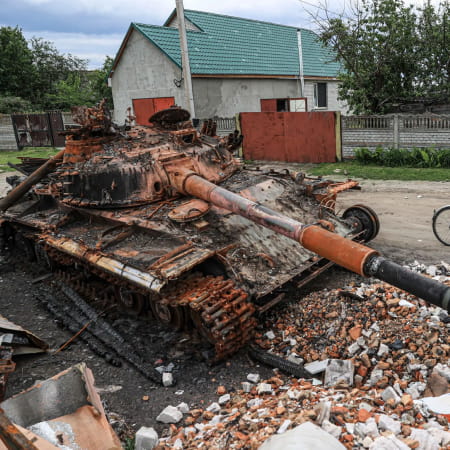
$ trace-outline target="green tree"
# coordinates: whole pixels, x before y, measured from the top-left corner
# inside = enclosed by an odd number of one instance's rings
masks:
[[[35,37],[28,42],[24,37],[20,28],[0,27],[0,107],[3,112],[28,112],[32,110],[70,109],[71,106],[80,105],[92,106],[103,98],[107,98],[109,108],[113,107],[111,89],[107,84],[107,79],[114,60],[106,56],[102,69],[91,71],[87,70],[87,61],[74,56],[61,54],[51,42]]]
[[[102,68],[98,70],[94,71],[94,75],[92,81],[92,88],[94,92],[96,103],[104,98],[108,99],[106,105],[111,109],[113,109],[113,105],[112,90],[108,85],[108,79],[114,60],[114,59],[109,56],[106,56]]]
[[[39,106],[43,109],[53,109],[58,107],[51,101],[61,88],[61,83],[66,82],[70,85],[76,81],[73,76],[74,73],[86,71],[87,65],[87,61],[76,57],[70,54],[66,55],[60,54],[51,42],[35,37],[30,40],[31,49],[33,56],[33,66],[35,74],[34,88],[31,98],[32,103]]]
[[[93,90],[92,76],[89,72],[77,71],[72,71],[65,79],[57,82],[53,87],[52,92],[47,92],[44,100],[44,104],[49,105],[49,109],[68,110],[73,106],[77,106],[81,105],[92,106],[97,102],[97,98],[96,94]]]
[[[429,3],[426,7],[415,9],[411,6],[405,6],[402,0],[361,0],[354,9],[354,15],[349,18],[339,17],[329,18],[321,24],[321,38],[324,43],[332,47],[342,65],[341,83],[339,89],[340,98],[346,100],[352,111],[356,113],[384,113],[389,111],[393,105],[423,96],[430,96],[433,91],[448,91],[448,79],[449,65],[447,44],[448,38],[448,6],[435,8]]]
[[[435,9],[431,3],[426,4],[424,7],[419,9],[420,13],[417,25],[417,33],[421,40],[421,44],[417,51],[420,64],[418,67],[418,81],[417,90],[419,95],[424,95],[432,99],[434,98],[438,99],[449,96],[450,90],[450,53],[449,49],[450,41],[449,37],[450,31],[450,19],[449,21],[450,5],[446,2]]]
[[[21,30],[17,27],[13,28],[9,27],[0,27],[0,96],[9,96],[20,97],[28,99],[33,91],[34,74],[33,65],[33,53],[29,48]]]

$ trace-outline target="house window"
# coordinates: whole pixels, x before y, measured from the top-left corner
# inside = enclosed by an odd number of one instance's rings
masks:
[[[305,112],[307,109],[306,101],[307,102],[306,98],[283,98],[279,99],[261,99],[260,102],[261,108],[261,112]]]
[[[287,99],[278,99],[276,100],[277,104],[277,112],[285,112],[289,111],[289,104]]]
[[[327,108],[327,83],[315,83],[314,86],[314,102],[315,108]]]

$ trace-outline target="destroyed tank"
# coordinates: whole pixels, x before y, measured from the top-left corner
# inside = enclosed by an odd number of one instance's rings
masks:
[[[255,167],[245,168],[234,154],[242,139],[237,132],[221,138],[217,137],[214,122],[206,121],[200,131],[193,127],[187,111],[176,107],[158,112],[151,117],[149,126],[114,126],[103,104],[94,108],[76,107],[74,117],[80,127],[66,131],[66,147],[38,168],[0,201],[3,243],[21,245],[33,256],[49,264],[78,292],[104,302],[103,308],[116,301],[125,309],[139,315],[152,315],[159,321],[181,330],[196,330],[215,347],[215,358],[220,359],[234,352],[247,342],[256,324],[255,316],[280,302],[288,289],[302,286],[335,263],[364,276],[374,276],[440,306],[448,307],[450,289],[382,258],[377,251],[362,244],[375,238],[380,226],[376,214],[367,206],[355,205],[338,217],[335,212],[336,195],[343,190],[358,187],[356,182],[335,183],[288,170],[261,170]]]

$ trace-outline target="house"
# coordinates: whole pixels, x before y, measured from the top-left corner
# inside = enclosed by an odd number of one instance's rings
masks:
[[[215,116],[232,117],[239,112],[284,111],[345,110],[345,105],[337,101],[339,63],[333,61],[333,53],[322,45],[313,31],[294,27],[194,10],[185,10],[188,46],[196,117],[201,119]],[[112,90],[115,108],[115,120],[119,123],[124,123],[127,108],[132,106],[137,123],[145,124],[152,113],[175,104],[186,107],[176,10],[174,10],[163,26],[132,23],[115,58],[109,80]]]

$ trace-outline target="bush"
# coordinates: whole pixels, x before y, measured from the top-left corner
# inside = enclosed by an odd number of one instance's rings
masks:
[[[0,97],[0,113],[4,114],[23,113],[32,112],[32,106],[31,102],[20,97],[6,96],[4,97]]]
[[[392,148],[384,149],[379,147],[372,151],[367,148],[359,148],[355,150],[355,160],[364,165],[370,164],[389,167],[402,167],[425,168],[450,168],[450,149],[445,149],[439,150],[432,147],[427,148],[399,149]]]

